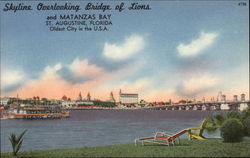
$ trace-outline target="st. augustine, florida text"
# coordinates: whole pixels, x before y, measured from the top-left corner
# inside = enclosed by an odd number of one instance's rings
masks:
[[[48,16],[46,20],[46,25],[49,26],[49,30],[52,31],[75,31],[73,32],[80,31],[109,31],[111,26],[113,25],[112,21],[111,20],[111,14],[57,14],[49,16]]]

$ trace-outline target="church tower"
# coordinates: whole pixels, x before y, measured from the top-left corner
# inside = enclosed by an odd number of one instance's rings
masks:
[[[79,92],[79,96],[77,98],[78,101],[82,101],[82,97],[81,92]]]
[[[115,102],[114,95],[113,97],[113,92],[111,90],[110,97],[109,101],[111,102]]]
[[[87,101],[91,101],[91,97],[89,92],[88,91],[87,97]]]

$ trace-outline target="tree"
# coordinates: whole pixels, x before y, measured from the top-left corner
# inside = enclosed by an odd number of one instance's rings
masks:
[[[181,104],[185,104],[186,102],[186,100],[180,100],[179,103]]]
[[[25,134],[27,130],[23,131],[18,137],[13,133],[10,135],[9,139],[11,143],[13,151],[12,154],[15,156],[17,156],[17,154],[20,149],[22,145],[23,140],[22,138],[24,134]]]
[[[205,127],[206,132],[210,134],[215,133],[222,125],[226,120],[234,118],[237,119],[239,119],[240,121],[241,115],[239,112],[230,112],[226,114],[224,114],[218,113],[218,114],[211,116],[207,118],[207,123]]]
[[[244,135],[244,128],[242,123],[239,119],[235,118],[230,118],[226,120],[222,125],[220,129],[222,138],[223,138],[224,142],[237,142],[241,141]]]
[[[242,111],[241,118],[243,120],[250,116],[250,106],[248,107],[244,110]]]
[[[250,117],[250,108],[246,108],[248,109],[244,110],[241,112],[233,111],[235,112],[230,112],[226,114],[219,114],[221,113],[208,117],[207,119],[207,123],[205,127],[205,131],[209,134],[215,133],[216,131],[222,127],[223,123],[230,119],[236,119],[240,121],[244,126],[244,130],[246,131],[247,126],[245,125],[247,121],[246,122],[246,118]]]
[[[243,124],[245,129],[245,134],[246,136],[250,136],[250,116],[249,116],[243,120]]]

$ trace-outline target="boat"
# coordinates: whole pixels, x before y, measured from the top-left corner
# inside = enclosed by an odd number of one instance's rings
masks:
[[[67,118],[70,116],[70,112],[65,110],[61,110],[60,108],[56,107],[31,107],[33,108],[27,107],[29,108],[25,107],[27,108],[15,109],[11,110],[6,114],[5,114],[0,118],[5,119],[54,119]]]

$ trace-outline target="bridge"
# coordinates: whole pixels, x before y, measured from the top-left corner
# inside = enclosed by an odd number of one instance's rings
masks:
[[[226,101],[222,102],[204,102],[192,103],[180,104],[176,104],[160,106],[146,107],[142,109],[159,110],[231,110],[235,111],[239,110],[241,111],[247,108],[248,107],[250,107],[250,101]]]

